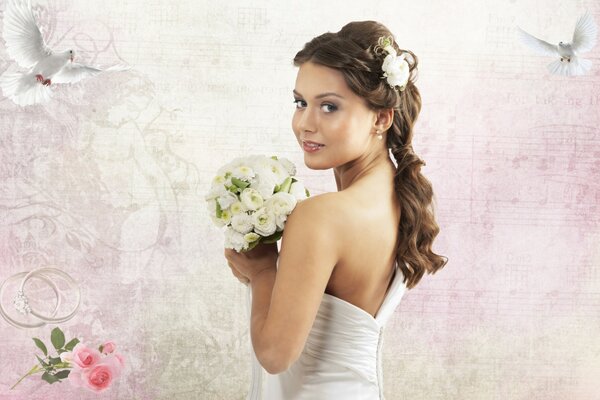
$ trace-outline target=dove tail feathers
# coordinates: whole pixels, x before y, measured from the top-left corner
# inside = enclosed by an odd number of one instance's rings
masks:
[[[35,75],[31,74],[15,72],[6,72],[0,76],[0,87],[4,96],[10,99],[17,104],[23,106],[47,102],[51,98],[52,92],[49,86],[45,86],[36,80]]]
[[[583,75],[588,73],[592,65],[592,61],[586,59],[582,59],[578,57],[572,57],[570,63],[565,60],[563,61],[557,60],[547,65],[548,70],[553,74],[561,75],[566,76],[570,76]]]

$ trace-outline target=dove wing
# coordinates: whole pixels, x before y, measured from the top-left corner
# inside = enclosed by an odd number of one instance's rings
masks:
[[[75,83],[87,77],[92,76],[99,74],[102,70],[98,68],[88,66],[73,62],[69,62],[57,73],[51,78],[52,83]]]
[[[597,26],[592,16],[587,10],[585,14],[580,17],[577,22],[575,28],[572,41],[573,50],[577,53],[581,53],[589,51],[595,46],[597,35]]]
[[[517,26],[517,30],[518,36],[521,42],[528,47],[533,50],[540,55],[551,56],[556,56],[558,53],[556,44],[555,46],[543,40],[537,38],[531,35],[523,30]]]
[[[45,44],[32,12],[30,0],[26,3],[21,0],[9,0],[4,14],[3,23],[3,30],[2,34],[5,41],[8,55],[24,68],[29,68],[33,66],[42,59],[52,54],[52,52]]]

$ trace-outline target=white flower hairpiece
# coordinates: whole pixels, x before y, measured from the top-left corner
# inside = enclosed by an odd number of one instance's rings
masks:
[[[378,43],[375,47],[375,52],[379,49],[383,50],[387,54],[383,62],[382,67],[384,74],[381,78],[387,78],[387,81],[390,87],[394,89],[398,86],[400,91],[403,91],[406,87],[410,75],[409,66],[405,58],[405,53],[403,53],[398,56],[396,51],[392,45],[393,44],[393,40],[391,36],[383,36],[378,39]]]

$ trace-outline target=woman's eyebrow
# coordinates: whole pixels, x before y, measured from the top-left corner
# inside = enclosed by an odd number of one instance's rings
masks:
[[[317,99],[328,96],[329,95],[338,97],[342,99],[344,99],[344,97],[336,93],[332,92],[325,92],[314,97]],[[293,93],[295,93],[297,95],[302,97],[302,95],[294,89],[293,88]]]

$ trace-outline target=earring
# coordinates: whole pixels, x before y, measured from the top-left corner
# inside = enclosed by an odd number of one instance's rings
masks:
[[[382,140],[382,135],[380,130],[377,130],[377,135],[378,133],[377,138],[380,140]]]

